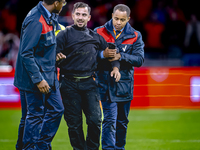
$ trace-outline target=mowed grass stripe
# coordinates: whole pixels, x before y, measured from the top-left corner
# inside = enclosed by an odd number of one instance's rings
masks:
[[[130,111],[127,137],[126,150],[200,150],[200,110],[190,109],[133,109]],[[0,110],[0,150],[14,150],[17,138],[19,121],[20,121],[21,114],[20,110]],[[62,119],[59,129],[52,143],[52,148],[55,150],[72,150],[69,139],[67,131],[68,129],[65,121]],[[86,132],[87,126],[85,123],[85,117],[83,127]]]

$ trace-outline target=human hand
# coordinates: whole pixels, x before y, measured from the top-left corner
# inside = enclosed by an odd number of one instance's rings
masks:
[[[111,58],[115,57],[116,53],[117,50],[115,49],[110,49],[107,47],[103,52],[103,56],[106,58]]]
[[[121,58],[121,54],[119,53],[118,53],[115,55],[116,56],[110,59],[108,59],[110,62],[118,60]]]
[[[47,81],[43,79],[42,81],[36,84],[38,88],[41,93],[48,94],[49,92],[50,87],[48,83],[46,82]]]
[[[115,78],[115,82],[118,82],[120,80],[121,76],[121,75],[118,68],[116,67],[114,67],[112,72],[111,73],[111,77],[114,77]]]
[[[56,61],[58,61],[62,59],[65,59],[67,57],[62,53],[58,53],[56,56]]]

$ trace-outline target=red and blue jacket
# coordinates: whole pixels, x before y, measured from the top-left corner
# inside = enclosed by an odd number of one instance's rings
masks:
[[[32,91],[40,92],[35,84],[45,79],[51,87],[59,85],[57,78],[55,65],[56,59],[56,40],[54,30],[60,29],[57,20],[57,15],[53,13],[50,19],[46,11],[42,5],[42,2],[39,2],[38,5],[33,8],[28,14],[23,22],[21,30],[20,40],[20,44],[17,61],[16,66],[14,82],[14,85],[21,90]]]
[[[121,78],[119,82],[115,82],[113,78],[111,78],[109,72],[105,71],[104,72],[105,61],[99,62],[98,67],[97,78],[99,87],[99,91],[101,96],[101,101],[106,101],[109,95],[111,102],[116,102],[129,101],[133,99],[133,90],[134,76],[133,78],[134,72],[134,67],[139,67],[143,64],[144,60],[144,42],[143,42],[141,33],[133,28],[131,26],[129,23],[126,24],[120,36],[116,39],[113,31],[113,27],[112,20],[110,20],[104,25],[100,27],[95,28],[94,30],[102,36],[103,36],[106,41],[111,43],[115,43],[119,53],[121,54],[121,57],[119,61],[120,63],[120,68]]]

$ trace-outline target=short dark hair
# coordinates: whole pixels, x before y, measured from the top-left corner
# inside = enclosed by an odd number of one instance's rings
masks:
[[[88,9],[89,15],[91,11],[91,10],[90,6],[87,4],[83,2],[77,2],[76,4],[75,2],[72,12],[73,14],[77,8],[83,8],[87,7]]]
[[[47,5],[51,5],[56,1],[62,2],[61,1],[63,0],[43,0]]]
[[[121,4],[119,4],[115,6],[113,10],[113,12],[114,14],[116,10],[122,11],[122,12],[126,11],[127,13],[127,17],[129,17],[131,12],[129,7],[127,5]]]

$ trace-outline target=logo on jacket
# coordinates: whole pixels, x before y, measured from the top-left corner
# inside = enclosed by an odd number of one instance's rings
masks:
[[[126,44],[124,48],[122,48],[125,53],[127,46]]]
[[[48,36],[47,39],[47,40],[51,40],[52,38],[52,36]]]

